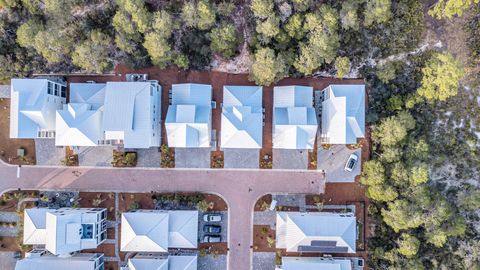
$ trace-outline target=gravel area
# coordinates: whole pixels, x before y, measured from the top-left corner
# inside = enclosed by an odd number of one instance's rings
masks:
[[[12,212],[0,212],[0,222],[5,223],[18,223],[19,221],[19,217],[16,213]],[[0,236],[9,236],[13,237],[17,236],[18,232],[17,226],[13,227],[5,226],[0,226]]]
[[[210,213],[217,213],[222,214],[222,221],[218,223],[217,222],[213,223],[207,223],[203,221],[203,216],[204,212],[199,211],[199,232],[198,234],[200,242],[203,242],[204,235],[206,235],[207,234],[203,232],[203,229],[204,225],[217,225],[221,226],[221,232],[220,234],[222,243],[223,242],[227,242],[228,236],[227,231],[228,233],[227,223],[228,225],[228,213],[227,211],[215,212],[207,212]]]
[[[280,149],[272,149],[273,157],[273,169],[293,169],[304,170],[308,169],[308,150]]]
[[[254,212],[254,225],[268,225],[272,228],[275,228],[276,216],[276,211],[263,211],[259,212]]]
[[[211,148],[175,148],[175,167],[180,168],[210,168],[210,158]]]
[[[161,154],[158,147],[151,147],[153,148],[143,149],[132,149],[132,151],[138,152],[137,153],[137,167],[160,167],[160,164]],[[126,149],[126,151],[130,151],[130,150]]]
[[[276,255],[275,252],[253,252],[253,259],[252,257],[253,265],[253,270],[275,270],[275,259]]]
[[[65,159],[65,151],[64,147],[55,147],[55,139],[35,139],[35,143],[36,157],[37,165],[54,165],[56,166],[61,165],[61,161]]]
[[[50,191],[40,192],[40,196],[44,195],[43,196],[39,201],[38,199],[38,207],[46,207],[55,208],[68,207],[72,207],[75,200],[76,201],[77,200],[79,196],[79,192],[64,192]],[[49,198],[49,200],[48,201],[43,198]]]
[[[260,153],[258,149],[224,149],[224,168],[259,168],[259,155]]]
[[[317,169],[325,171],[326,182],[355,182],[355,177],[361,173],[361,149],[352,150],[348,149],[345,145],[333,145],[330,149],[326,150],[321,147],[318,148],[317,153]],[[357,163],[354,168],[353,171],[349,172],[344,170],[347,161],[351,153],[355,153],[357,155],[358,159]]]
[[[10,85],[0,85],[0,98],[10,98],[11,90],[10,92],[11,88]]]
[[[113,150],[116,148],[112,146],[96,146],[92,147],[78,147],[75,151],[78,155],[79,161],[79,165],[82,166],[109,167],[112,166],[111,163],[113,159]]]
[[[210,255],[203,256],[199,256],[198,259],[198,270],[227,270],[227,255],[216,255],[216,256],[209,254]]]
[[[305,199],[305,195],[301,194],[283,195],[285,194],[278,195],[274,194],[273,196],[272,194],[272,200],[276,200],[277,202],[277,206],[283,206],[300,207],[300,209],[305,208],[306,204]]]

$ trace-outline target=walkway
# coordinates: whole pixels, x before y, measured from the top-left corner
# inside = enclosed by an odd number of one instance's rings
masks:
[[[124,168],[56,167],[22,166],[19,179],[17,176],[17,167],[6,164],[0,161],[0,193],[12,189],[30,189],[47,190],[51,189],[62,190],[73,190],[107,192],[174,192],[178,191],[216,193],[227,201],[229,209],[229,222],[228,226],[229,234],[229,254],[227,263],[230,270],[250,270],[252,266],[253,205],[259,197],[268,193],[323,193],[325,184],[323,175],[316,171],[251,170],[216,169],[174,169]]]

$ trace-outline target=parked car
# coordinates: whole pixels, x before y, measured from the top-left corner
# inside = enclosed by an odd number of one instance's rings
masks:
[[[215,225],[204,225],[203,230],[206,233],[212,233],[217,234],[221,232],[221,226]]]
[[[217,243],[221,242],[221,237],[218,235],[205,235],[203,241],[205,243]]]
[[[220,222],[222,219],[222,215],[220,214],[204,214],[203,216],[203,220],[206,222]]]
[[[358,158],[356,154],[351,154],[348,159],[345,166],[345,171],[347,171],[351,172],[355,166],[358,160]]]

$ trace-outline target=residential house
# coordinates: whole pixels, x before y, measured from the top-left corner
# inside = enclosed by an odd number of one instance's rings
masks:
[[[169,256],[154,254],[136,254],[133,258],[129,258],[128,262],[126,267],[122,267],[121,270],[150,270],[154,269],[159,270],[197,270],[197,256],[189,256],[184,255],[180,256]]]
[[[106,240],[106,209],[100,208],[62,208],[56,209],[32,208],[24,210],[24,222],[23,243],[29,245],[45,245],[45,249],[54,255],[65,254],[82,250],[95,248]]]
[[[258,86],[224,86],[223,91],[223,102],[221,120],[221,132],[220,147],[223,149],[229,148],[250,149],[262,149],[262,143],[263,116],[262,101],[262,87]]]
[[[124,252],[168,252],[168,248],[179,248],[196,249],[198,241],[198,211],[172,211],[150,210],[138,210],[140,211],[122,213],[121,247],[119,248]]]
[[[43,251],[38,251],[34,250],[33,252],[27,253],[25,258],[16,262],[15,270],[63,270],[67,269],[84,270],[104,270],[104,255],[100,253],[75,253],[74,255],[64,256],[55,256]]]
[[[318,126],[314,108],[313,107],[313,88],[302,86],[282,86],[278,87],[274,87],[273,114],[273,132],[272,136],[273,148],[278,149],[299,149],[297,150],[313,149],[315,141]]]
[[[320,269],[325,270],[352,270],[352,261],[348,259],[333,258],[313,257],[282,257],[282,263],[281,268],[277,268],[277,270],[316,270]]]
[[[100,144],[116,144],[123,145],[124,148],[147,148],[160,146],[161,132],[160,124],[161,106],[160,108],[161,86],[155,81],[146,81],[144,82],[107,82],[105,92],[105,99],[103,111],[103,117],[102,130],[104,133],[104,140]]]
[[[306,253],[310,252],[325,253],[355,253],[356,247],[356,219],[354,214],[350,213],[305,212],[307,213],[295,212],[277,212],[276,221],[276,247],[279,249],[286,249],[287,252],[301,252]]]
[[[171,91],[171,100],[166,117],[165,124],[167,136],[168,146],[178,148],[202,148],[211,147],[212,133],[212,89],[211,85],[199,84],[173,84]]]
[[[357,140],[365,137],[365,85],[361,84],[355,84],[351,85],[330,85],[322,91],[322,122],[320,138],[322,143],[331,144],[356,144]]]
[[[61,109],[66,100],[66,84],[47,79],[11,79],[11,97],[10,120],[10,138],[32,139],[39,138],[55,138],[55,130],[56,110]]]

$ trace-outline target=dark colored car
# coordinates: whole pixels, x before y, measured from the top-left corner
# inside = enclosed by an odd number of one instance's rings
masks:
[[[221,237],[217,235],[205,235],[203,241],[203,242],[208,243],[216,243],[221,242]]]
[[[203,230],[206,233],[212,233],[217,234],[221,232],[221,226],[211,225],[204,225]]]

